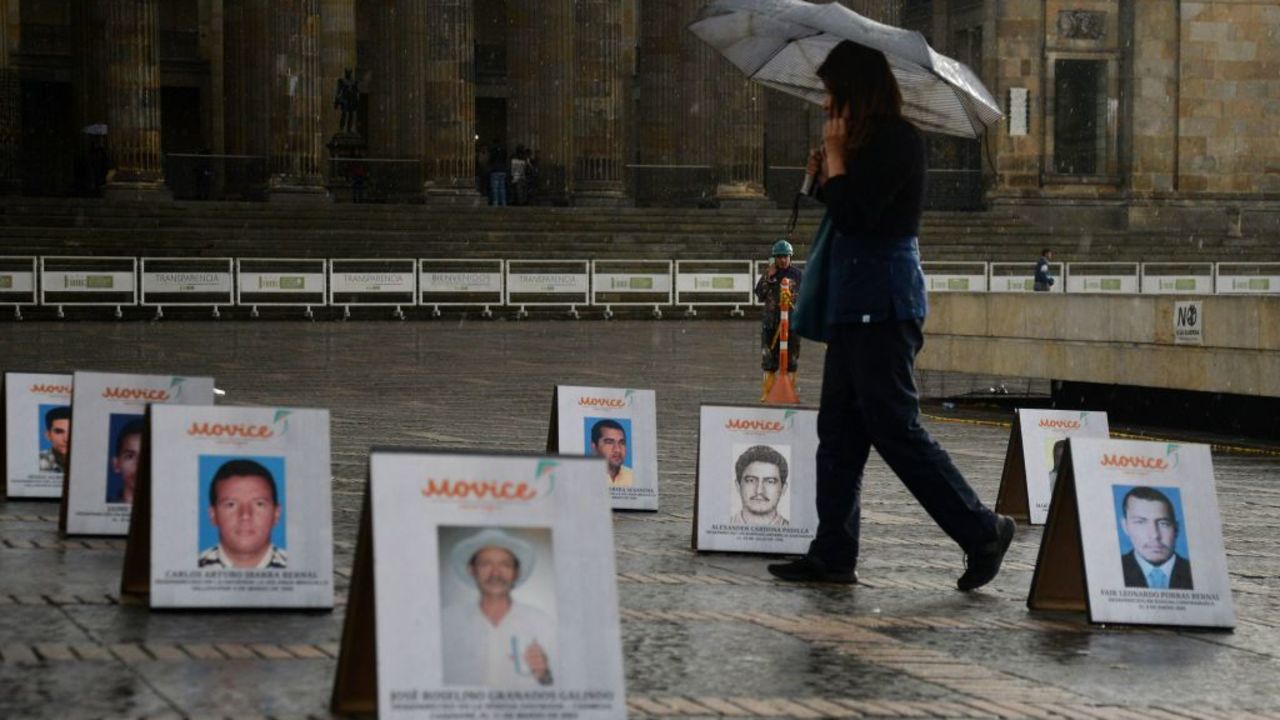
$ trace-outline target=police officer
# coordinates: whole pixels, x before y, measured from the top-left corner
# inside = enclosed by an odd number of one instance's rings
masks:
[[[766,398],[779,370],[779,346],[781,283],[784,278],[790,280],[793,301],[797,298],[803,272],[791,265],[793,246],[786,240],[779,239],[772,246],[772,261],[766,272],[762,274],[755,287],[755,294],[762,304],[761,328],[762,366],[764,373],[762,381],[762,401]],[[794,388],[800,347],[800,337],[793,334],[788,339],[788,372]]]

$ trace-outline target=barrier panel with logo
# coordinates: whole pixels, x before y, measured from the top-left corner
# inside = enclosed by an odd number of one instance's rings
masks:
[[[519,307],[517,317],[524,317],[528,315],[526,307],[547,306],[569,306],[568,314],[578,318],[577,307],[590,304],[590,281],[589,260],[507,260],[506,265],[506,304]]]
[[[1035,262],[1023,263],[990,263],[990,279],[988,285],[990,292],[1006,293],[1011,292],[1034,292],[1034,286]],[[1048,292],[1061,293],[1065,292],[1066,283],[1063,277],[1063,264],[1059,262],[1050,262],[1049,271],[1055,281]]]
[[[1110,434],[1106,412],[1023,409],[1016,409],[1005,458],[995,507],[996,511],[1033,525],[1043,525],[1047,516],[1052,490],[1061,473],[1068,437],[1108,438]]]
[[[76,372],[73,379],[71,462],[64,491],[60,527],[69,535],[126,535],[129,525],[131,505],[134,499],[145,431],[144,412],[148,404],[213,405],[213,378],[193,377]]]
[[[693,531],[693,549],[701,551],[728,551],[775,554],[805,554],[817,530],[816,491],[817,410],[758,406],[705,405],[701,406]]]
[[[606,487],[599,480],[601,461],[582,457],[374,449],[369,456],[369,479],[360,525],[331,707],[333,713],[374,713],[380,718],[520,718],[526,720],[625,720],[627,714],[611,512]]]
[[[613,317],[612,306],[652,306],[654,317],[661,318],[661,306],[673,303],[672,261],[593,260],[591,264],[592,272],[591,286],[592,290],[591,304],[597,306],[603,305],[605,318]]]
[[[1216,274],[1215,293],[1220,294],[1280,294],[1280,263],[1251,263],[1219,262],[1216,266]]]
[[[986,262],[939,262],[922,262],[921,266],[925,276],[927,291],[932,292],[986,292],[988,288],[988,267]]]
[[[152,608],[333,608],[332,525],[329,414],[327,410],[236,406],[152,405],[147,408],[145,444],[125,554],[121,591],[132,596],[148,596]]]
[[[694,316],[698,306],[730,306],[735,316],[744,314],[740,307],[754,303],[754,278],[752,260],[678,260],[675,264],[676,282],[675,305],[686,306],[686,315]]]
[[[237,259],[237,305],[252,307],[252,315],[256,317],[258,306],[304,307],[309,318],[312,314],[311,307],[323,307],[326,302],[327,261],[323,259],[242,259]]]
[[[571,455],[583,455],[603,460],[597,464],[597,481],[609,487],[612,509],[657,511],[658,507],[659,486],[656,421],[656,398],[654,390],[565,386],[556,386],[553,396],[547,451]]]
[[[137,259],[130,257],[41,257],[40,262],[40,291],[41,305],[58,306],[61,317],[61,306],[114,306],[119,317],[121,306],[137,306]]]
[[[1140,269],[1141,275],[1140,290],[1141,294],[1193,294],[1197,295],[1214,294],[1214,267],[1212,263],[1177,263],[1149,262],[1142,263]]]
[[[420,259],[419,264],[419,299],[422,306],[433,307],[433,316],[440,316],[440,307],[461,306],[483,306],[483,316],[492,316],[491,306],[504,303],[504,261],[495,260]]]
[[[13,306],[15,317],[21,318],[21,306],[33,306],[38,302],[36,277],[37,273],[37,257],[0,257],[0,306]]]
[[[232,306],[235,300],[234,291],[233,262],[232,258],[142,258],[141,263],[141,305],[157,307],[157,317],[162,316],[162,306],[195,306],[212,307],[214,317],[219,316],[218,306]]]
[[[1139,290],[1139,264],[1133,263],[1074,262],[1066,266],[1066,290],[1070,293],[1107,293],[1136,294]]]
[[[0,463],[3,467],[4,493],[11,498],[58,498],[62,494],[69,457],[71,430],[72,375],[6,372],[3,376],[3,386],[0,390],[3,402],[0,412],[0,442],[3,448]]]
[[[1032,610],[1087,611],[1092,623],[1233,628],[1235,618],[1209,445],[1085,438],[1071,438],[1067,446],[1067,460],[1054,492],[1027,603]]]
[[[345,317],[350,315],[349,308],[353,306],[384,307],[396,307],[395,317],[403,317],[402,307],[416,305],[417,295],[417,261],[410,259],[330,259],[329,264],[329,305],[343,308]]]

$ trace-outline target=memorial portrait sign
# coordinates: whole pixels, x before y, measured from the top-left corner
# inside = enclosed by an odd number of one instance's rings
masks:
[[[604,462],[599,478],[608,485],[613,509],[658,510],[658,472],[656,438],[656,396],[653,390],[567,386],[557,386],[554,393],[547,451],[601,458]]]
[[[995,510],[1033,525],[1043,525],[1048,514],[1053,486],[1060,475],[1067,439],[1073,437],[1109,438],[1108,418],[1106,412],[1027,409],[1015,409],[1015,418],[1007,446]]]
[[[141,497],[135,502],[126,555],[124,593],[149,594],[151,607],[222,608],[331,608],[333,604],[333,565],[329,415],[327,410],[284,408],[157,405],[148,408],[147,461],[139,477]]]
[[[1207,445],[1158,442],[1072,438],[1068,443],[1066,466],[1056,485],[1027,604],[1034,610],[1087,610],[1091,621],[1097,623],[1233,628],[1235,619],[1210,451]]]
[[[150,404],[213,405],[213,378],[85,372],[75,372],[72,384],[81,390],[73,395],[72,426],[75,430],[70,451],[71,462],[65,486],[60,523],[61,529],[68,535],[127,535],[131,504],[136,490],[138,466],[141,459],[145,409]]]
[[[8,372],[3,375],[3,409],[0,413],[2,432],[5,493],[9,498],[59,498],[62,494],[69,454],[72,390],[72,376],[68,374],[52,374]]]
[[[816,495],[817,410],[759,406],[705,405],[701,407],[695,499],[693,548],[702,551],[729,551],[776,554],[804,554],[817,530]]]
[[[370,456],[370,483],[363,511],[333,699],[333,712],[377,712],[379,718],[519,717],[529,720],[597,720],[627,717],[609,500],[597,460],[577,457],[374,449]]]

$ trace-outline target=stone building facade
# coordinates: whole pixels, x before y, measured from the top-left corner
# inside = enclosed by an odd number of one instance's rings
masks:
[[[238,174],[261,176],[264,194],[273,198],[328,198],[327,188],[343,183],[355,155],[373,172],[401,171],[402,200],[477,202],[478,146],[520,144],[538,151],[542,202],[752,205],[789,198],[822,120],[816,107],[749,83],[686,30],[703,0],[0,0],[0,187],[32,194],[66,194],[83,188],[95,126],[106,126],[114,171],[107,191],[125,195],[159,194],[191,157],[206,153],[218,159],[220,185]],[[1240,224],[1249,213],[1272,213],[1280,193],[1280,5],[1273,0],[840,0],[870,17],[923,31],[935,48],[974,67],[1010,114],[982,142],[930,139],[932,201],[936,207],[1008,207],[1032,216],[1070,211],[1099,224],[1161,225],[1201,212]],[[339,137],[333,90],[346,69],[352,69],[363,90],[356,139]]]

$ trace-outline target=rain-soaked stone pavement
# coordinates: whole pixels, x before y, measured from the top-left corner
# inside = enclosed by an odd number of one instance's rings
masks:
[[[1215,468],[1239,627],[1234,633],[1091,626],[1082,615],[1029,613],[1025,602],[1040,537],[1039,528],[1020,527],[1001,576],[981,591],[963,595],[952,588],[962,557],[877,458],[867,470],[861,585],[854,587],[784,585],[771,580],[760,557],[694,553],[689,549],[698,407],[703,402],[749,402],[757,391],[756,326],[750,322],[167,322],[156,323],[6,323],[0,326],[3,370],[54,371],[85,369],[214,375],[230,403],[326,407],[332,411],[337,607],[332,613],[160,612],[118,602],[122,540],[59,538],[56,503],[0,502],[0,718],[327,717],[368,448],[383,445],[539,451],[545,445],[552,384],[652,387],[658,391],[661,512],[614,514],[629,707],[635,717],[775,717],[1280,718],[1280,457],[1215,452]],[[997,422],[958,422],[931,415],[927,424],[988,503],[994,501],[1008,430]],[[802,370],[801,394],[814,399],[822,348],[808,345]]]

